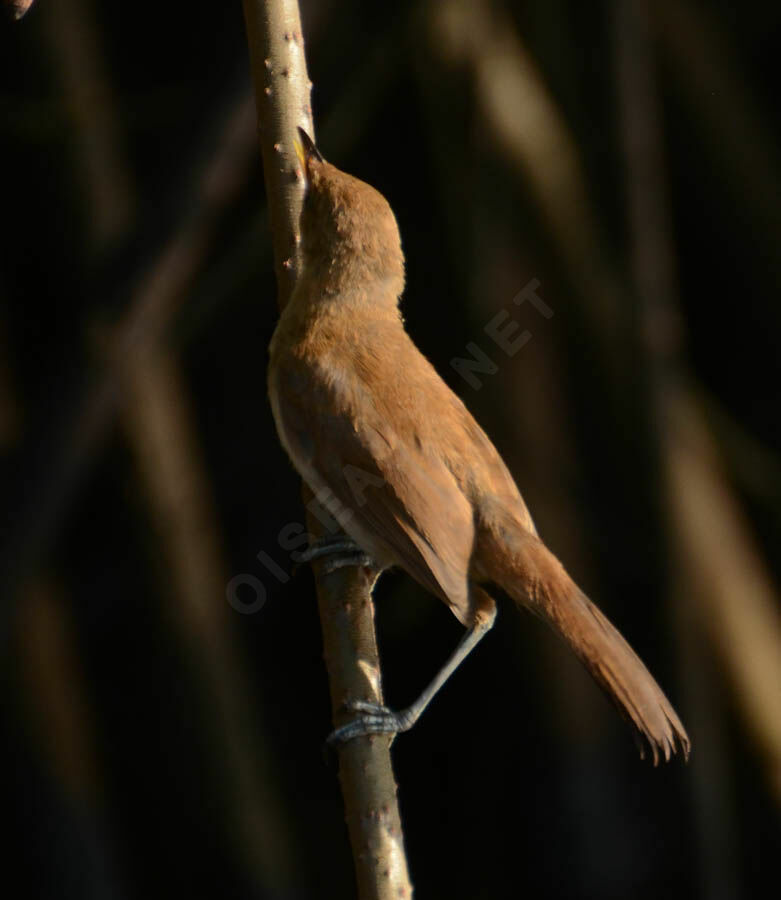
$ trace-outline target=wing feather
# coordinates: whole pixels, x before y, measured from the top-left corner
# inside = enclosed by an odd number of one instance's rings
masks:
[[[275,367],[270,382],[271,400],[280,435],[297,469],[315,492],[329,490],[339,503],[331,511],[350,535],[383,565],[398,564],[427,589],[447,602],[462,622],[469,619],[468,569],[474,541],[473,509],[446,465],[411,435],[400,436],[389,419],[379,415],[372,397],[366,392],[358,378],[323,377],[293,358]]]

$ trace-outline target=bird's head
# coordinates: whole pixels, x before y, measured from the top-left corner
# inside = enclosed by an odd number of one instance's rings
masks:
[[[404,287],[404,261],[397,222],[388,202],[376,189],[325,161],[309,136],[299,128],[300,140],[295,146],[306,180],[306,191],[301,220],[301,239],[305,271],[314,269],[338,290],[346,288],[371,290],[378,283],[394,291],[397,299]]]

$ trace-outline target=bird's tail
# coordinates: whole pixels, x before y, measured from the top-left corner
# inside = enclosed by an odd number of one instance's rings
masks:
[[[689,738],[674,709],[643,663],[616,628],[576,585],[556,558],[535,535],[517,527],[485,530],[478,541],[476,557],[477,567],[484,578],[495,584],[514,599],[518,605],[528,608],[546,621],[570,646],[625,719],[632,725],[639,737],[641,757],[645,756],[643,739],[649,744],[655,766],[661,755],[666,761],[680,749],[687,760],[690,749]]]

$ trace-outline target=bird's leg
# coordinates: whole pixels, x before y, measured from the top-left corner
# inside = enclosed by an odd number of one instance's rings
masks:
[[[357,566],[376,569],[377,565],[371,557],[361,549],[355,541],[343,534],[327,535],[320,538],[298,554],[298,563],[308,563],[317,559],[326,558],[323,567],[324,574],[329,574],[339,568],[346,566]]]
[[[496,616],[496,606],[490,599],[490,607],[486,604],[473,624],[461,640],[453,653],[431,682],[411,705],[399,711],[395,711],[379,704],[359,700],[348,703],[348,708],[359,713],[356,718],[331,733],[327,740],[328,745],[337,745],[359,736],[370,734],[397,733],[409,730],[415,723],[431,701],[448,679],[492,627]]]

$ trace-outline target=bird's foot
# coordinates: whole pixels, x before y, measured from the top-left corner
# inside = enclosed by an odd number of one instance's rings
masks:
[[[355,566],[376,569],[377,565],[371,556],[361,549],[356,542],[344,535],[332,535],[321,538],[312,544],[305,550],[298,554],[297,564],[308,563],[318,559],[326,558],[323,564],[323,573],[329,574],[338,569],[347,566]]]
[[[360,714],[343,726],[334,730],[327,739],[328,747],[334,747],[360,736],[375,734],[396,734],[410,729],[417,718],[410,710],[395,711],[385,706],[367,701],[358,700],[347,703],[347,708]]]

